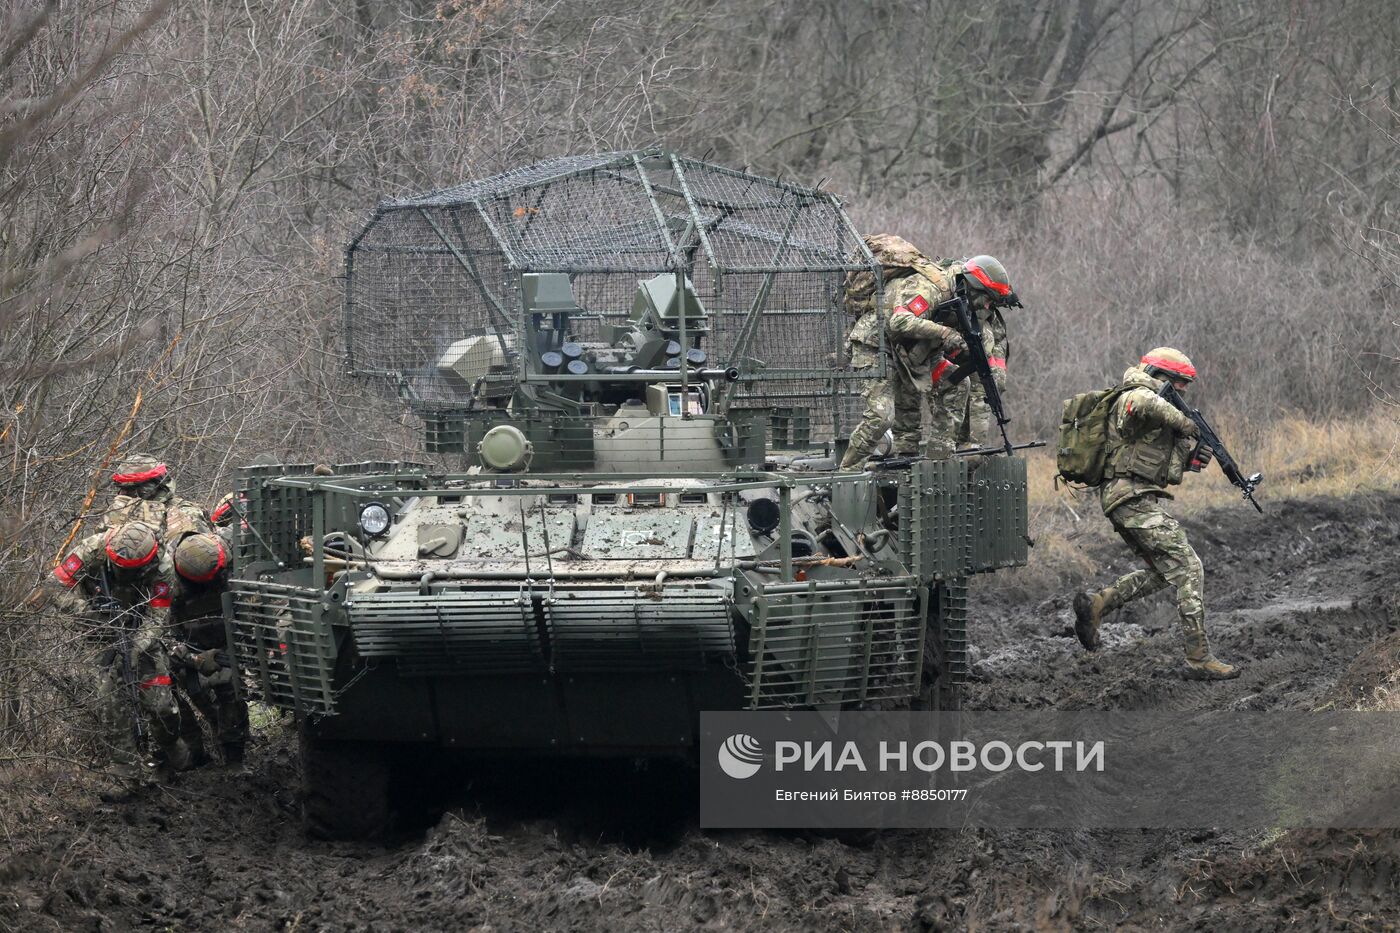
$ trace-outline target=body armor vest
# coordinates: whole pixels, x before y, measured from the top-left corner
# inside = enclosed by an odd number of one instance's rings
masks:
[[[1128,477],[1159,486],[1175,485],[1181,483],[1184,466],[1183,459],[1178,452],[1175,433],[1167,427],[1152,427],[1144,431],[1132,432],[1125,436],[1119,434],[1116,425],[1118,419],[1116,411],[1110,418],[1108,463],[1107,476],[1113,478]],[[1115,404],[1122,406],[1127,401],[1125,396]]]

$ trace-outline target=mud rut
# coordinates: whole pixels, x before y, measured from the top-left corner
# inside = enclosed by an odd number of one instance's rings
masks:
[[[527,785],[512,777],[481,781],[444,816],[383,845],[306,843],[296,825],[294,750],[286,739],[256,748],[251,778],[204,770],[120,804],[102,804],[87,779],[38,788],[8,818],[15,850],[0,854],[0,928],[22,930],[131,928],[668,930],[688,927],[802,929],[1086,928],[1116,925],[1204,929],[1397,925],[1400,834],[1335,832],[1285,834],[1189,832],[891,832],[847,841],[798,833],[702,832],[695,826],[693,781],[673,770],[539,768]],[[1084,654],[1069,629],[1067,594],[1014,603],[983,585],[972,636],[978,648],[968,708],[1303,709],[1353,699],[1397,676],[1400,567],[1400,495],[1272,503],[1266,521],[1243,509],[1217,511],[1185,524],[1207,565],[1209,623],[1218,653],[1248,666],[1243,678],[1221,686],[1184,682],[1171,671],[1179,653],[1173,611],[1162,596],[1125,611],[1107,625],[1099,653]],[[1105,579],[1131,566],[1125,549],[1093,543]]]

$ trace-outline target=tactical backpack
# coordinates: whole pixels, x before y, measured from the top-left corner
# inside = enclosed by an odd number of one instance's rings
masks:
[[[1112,388],[1082,393],[1064,401],[1063,405],[1056,462],[1059,477],[1067,482],[1093,487],[1102,484],[1108,456],[1108,418],[1118,397],[1131,387],[1119,385]]]
[[[865,235],[864,241],[872,256],[881,267],[885,286],[898,279],[920,272],[931,278],[939,274],[947,263],[941,263],[926,256],[914,246],[899,236],[891,234]],[[847,273],[843,285],[846,309],[851,316],[858,317],[873,308],[877,280],[872,270],[862,269]],[[864,258],[857,254],[854,259]]]

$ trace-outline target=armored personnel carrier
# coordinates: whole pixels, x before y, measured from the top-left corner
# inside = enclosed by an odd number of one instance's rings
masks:
[[[558,159],[422,196],[381,203],[345,251],[345,325],[350,372],[399,396],[423,424],[425,462],[340,464],[329,477],[295,465],[244,470],[246,523],[226,609],[231,644],[259,700],[294,712],[300,722],[307,829],[324,836],[370,835],[383,824],[397,765],[410,744],[489,755],[693,756],[701,709],[956,707],[967,668],[967,577],[1026,560],[1025,462],[1008,456],[907,464],[898,470],[836,471],[862,386],[844,360],[846,274],[878,268],[834,195],[654,150]]]

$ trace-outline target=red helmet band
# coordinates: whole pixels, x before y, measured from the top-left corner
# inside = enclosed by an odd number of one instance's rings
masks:
[[[1141,364],[1177,374],[1190,379],[1196,378],[1197,372],[1193,366],[1159,357],[1143,356],[1140,361]]]
[[[203,575],[194,575],[187,572],[177,566],[180,575],[194,582],[204,583],[214,579],[226,566],[226,552],[221,541],[216,539],[219,555],[217,564],[207,573]]]
[[[969,264],[965,267],[965,271],[973,276],[986,288],[998,295],[1004,297],[1011,292],[1010,285],[995,282],[978,266]]]
[[[167,466],[162,463],[147,471],[136,473],[114,473],[112,477],[113,482],[124,485],[141,483],[162,478],[168,474]]]
[[[104,542],[104,551],[110,560],[118,566],[127,569],[138,568],[149,564],[159,551],[159,544],[155,542],[149,552],[143,557],[133,559],[120,557],[112,548],[110,539]]]

